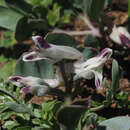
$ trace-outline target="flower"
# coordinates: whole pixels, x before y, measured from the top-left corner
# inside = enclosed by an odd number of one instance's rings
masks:
[[[112,50],[108,48],[103,49],[97,56],[96,56],[87,60],[86,62],[81,63],[77,65],[77,63],[75,64],[74,65],[76,75],[74,76],[74,80],[76,80],[82,77],[82,78],[89,79],[93,79],[91,78],[95,77],[95,86],[99,89],[103,88],[102,87],[102,80],[103,76],[101,70],[102,67],[105,63],[111,56],[112,54]]]
[[[56,45],[51,44],[46,42],[41,36],[33,36],[32,39],[34,40],[35,44],[35,49],[34,51],[24,55],[23,57],[23,61],[35,61],[43,59],[45,59],[52,63],[55,63],[63,59],[69,59],[73,60],[77,59],[76,60],[81,58],[82,57],[82,53],[81,53],[76,49],[68,46]]]
[[[127,30],[123,27],[116,27],[115,24],[112,30],[112,33],[110,34],[110,38],[115,42],[118,44],[122,45],[126,47],[130,48],[130,35]]]
[[[42,79],[37,77],[29,76],[26,77],[14,75],[9,77],[9,80],[15,85],[19,87],[23,87],[21,91],[21,92],[25,94],[25,95],[29,93],[36,94],[38,96],[42,96],[46,94],[51,88],[54,88],[60,85],[61,84],[63,84],[63,80],[60,71],[59,73],[59,69],[57,69],[56,72],[56,78],[54,79]]]

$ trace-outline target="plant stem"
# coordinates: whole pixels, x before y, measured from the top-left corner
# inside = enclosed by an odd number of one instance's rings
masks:
[[[100,105],[100,106],[94,108],[90,108],[91,113],[92,112],[95,112],[101,110],[105,107],[104,105]]]
[[[59,62],[59,65],[62,76],[63,77],[66,89],[66,94],[69,95],[70,95],[71,91],[67,77],[65,72],[64,61],[62,62],[63,61]]]
[[[82,35],[87,35],[92,33],[92,31],[91,30],[79,31],[67,31],[59,29],[55,29],[52,33],[65,33],[69,35],[75,36]]]
[[[2,89],[0,89],[0,92],[3,93],[8,96],[15,100],[17,103],[21,103],[17,100],[17,98],[12,95],[8,92]]]

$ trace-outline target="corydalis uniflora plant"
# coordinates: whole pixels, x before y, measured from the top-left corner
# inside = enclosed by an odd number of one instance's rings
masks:
[[[70,59],[73,64],[73,66],[71,66],[74,71],[69,71],[69,73],[73,73],[75,74],[73,78],[75,80],[82,78],[89,79],[91,79],[95,77],[95,86],[99,89],[103,88],[102,87],[102,77],[103,79],[102,71],[102,67],[105,63],[111,56],[112,54],[112,50],[108,48],[103,49],[98,55],[86,61],[84,60],[83,55],[81,52],[74,48],[73,47],[56,45],[49,43],[48,43],[40,36],[33,36],[32,39],[34,40],[35,44],[35,46],[34,51],[31,52],[27,54],[23,55],[23,61],[28,62],[33,62],[44,59],[45,60],[49,61],[51,64],[55,64],[57,69],[56,74],[56,78],[54,79],[42,79],[35,77],[30,76],[26,77],[18,76],[12,76],[9,78],[12,83],[18,86],[22,86],[22,91],[24,94],[31,93],[41,96],[45,95],[50,89],[58,86],[62,84],[62,85],[67,87],[68,78],[65,78],[64,74],[62,69],[65,69],[64,67],[62,68],[61,65],[63,64],[56,64],[54,63],[61,62],[64,58],[66,61]],[[64,70],[65,73],[66,70]],[[60,70],[59,68],[60,66]],[[61,72],[62,70],[62,74]],[[63,76],[63,80],[62,78]]]
[[[105,63],[111,56],[112,54],[112,50],[108,48],[103,49],[97,56],[96,56],[92,58],[91,58],[84,62],[79,64],[76,63],[74,64],[75,70],[76,75],[74,76],[74,80],[76,80],[80,78],[91,79],[94,77],[95,77],[95,86],[99,89],[103,88],[102,87],[102,80],[103,76],[101,71],[100,73],[100,71],[102,67]]]
[[[82,57],[82,53],[81,53],[76,49],[68,46],[56,45],[49,43],[48,43],[40,36],[33,36],[32,38],[35,44],[35,48],[34,51],[24,55],[23,57],[23,61],[27,61],[25,62],[32,61],[36,61],[40,60],[45,59],[52,63],[55,63],[64,59],[76,60],[81,58]]]
[[[130,48],[130,35],[128,31],[123,27],[117,27],[114,25],[112,32],[110,35],[110,38],[115,42],[118,44],[123,46],[126,47]]]

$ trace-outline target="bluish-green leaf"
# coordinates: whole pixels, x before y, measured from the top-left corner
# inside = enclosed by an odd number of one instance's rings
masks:
[[[14,31],[16,27],[16,25],[19,19],[23,17],[23,15],[17,12],[5,7],[0,6],[0,27],[1,27]]]
[[[85,41],[84,40],[84,45],[88,47],[98,48],[99,44],[99,43],[96,37],[95,37],[91,35],[87,35]]]
[[[91,8],[88,15],[89,15],[91,19],[97,22],[98,22],[104,7],[105,1],[106,0],[92,0],[91,7]]]
[[[4,123],[5,124],[1,126],[5,129],[11,130],[15,127],[19,125],[19,123],[15,120],[13,121],[7,121]]]
[[[14,9],[12,10],[18,11],[18,12],[23,14],[24,15],[28,15],[26,14],[31,13],[32,9],[32,6],[24,1],[25,0],[5,0],[5,1],[9,8]]]
[[[119,86],[119,77],[120,79],[119,72],[119,67],[118,62],[114,59],[112,63],[112,92],[114,97],[116,94],[116,92]]]
[[[83,51],[83,53],[84,59],[88,60],[88,59],[93,57],[97,55],[97,53],[98,53],[96,49],[94,48],[88,47],[90,48],[85,48]]]
[[[28,22],[28,17],[22,17],[18,22],[16,25],[15,36],[16,40],[20,41],[27,40],[29,37],[30,36],[32,35],[32,29]]]
[[[57,34],[50,34],[52,33],[48,34],[45,38],[46,41],[53,44],[59,45],[63,45],[67,46],[76,47],[76,43],[75,39],[71,36],[63,33]]]
[[[5,104],[7,107],[16,112],[21,113],[27,113],[31,114],[31,110],[27,107],[25,106],[27,105],[22,104],[18,104],[13,102],[9,102]]]
[[[54,74],[53,65],[48,63],[47,61],[43,60],[35,62],[25,62],[21,59],[23,58],[20,58],[17,63],[16,65],[14,74],[16,75],[25,76],[32,76],[42,78],[54,78]]]
[[[118,117],[112,118],[104,121],[100,123],[97,130],[130,130],[130,117],[126,116],[120,116]]]

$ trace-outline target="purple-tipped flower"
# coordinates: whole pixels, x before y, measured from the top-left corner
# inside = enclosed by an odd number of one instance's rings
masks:
[[[36,77],[28,76],[26,77],[14,75],[9,77],[10,82],[11,82],[15,85],[19,87],[23,87],[22,88],[21,92],[25,94],[25,95],[29,93],[30,93],[34,94],[38,96],[42,96],[46,94],[51,88],[54,88],[60,85],[61,84],[63,84],[63,80],[60,71],[59,73],[59,69],[57,69],[56,72],[56,78],[54,79],[41,79]]]
[[[110,38],[115,42],[118,44],[122,45],[126,47],[130,48],[130,35],[127,30],[123,27],[117,27],[114,25],[112,32],[110,35]]]
[[[43,59],[45,59],[51,62],[51,63],[55,63],[63,59],[69,59],[73,60],[76,59],[76,60],[81,58],[82,57],[82,53],[80,53],[77,49],[67,46],[54,45],[46,42],[41,36],[33,36],[32,39],[34,40],[35,44],[35,49],[34,51],[24,55],[23,58],[24,61],[35,61]]]
[[[76,80],[80,78],[91,79],[94,77],[95,77],[95,86],[99,89],[103,88],[102,87],[102,80],[103,76],[101,70],[101,68],[105,63],[111,56],[112,54],[112,50],[108,48],[103,49],[97,56],[96,56],[87,60],[87,61],[80,64],[79,65],[75,64],[74,63],[75,71],[76,75],[74,76],[74,80]]]

